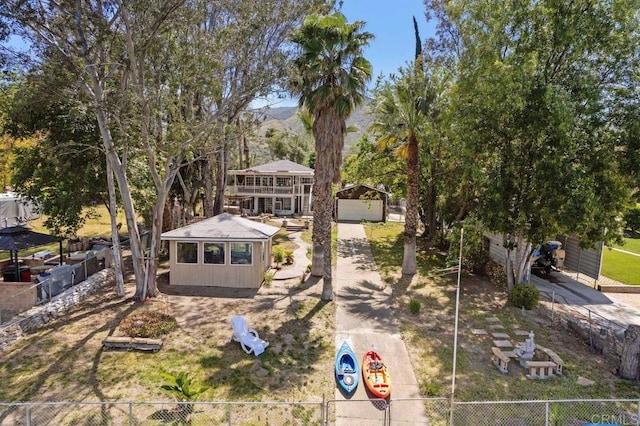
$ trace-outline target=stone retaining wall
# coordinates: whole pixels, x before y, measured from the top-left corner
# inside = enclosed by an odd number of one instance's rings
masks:
[[[619,364],[624,342],[624,334],[625,328],[619,324],[611,322],[605,323],[601,323],[592,319],[590,323],[589,318],[574,311],[570,311],[559,310],[557,304],[553,315],[554,321],[558,321],[563,328],[576,334],[592,347],[594,352],[609,358]],[[540,302],[537,310],[549,318],[552,318],[552,312],[550,307],[550,303],[544,303]]]
[[[9,322],[0,326],[0,350],[4,350],[24,335],[35,331],[41,326],[58,317],[66,311],[78,304],[88,296],[95,293],[103,286],[109,284],[113,284],[115,276],[113,269],[103,269],[92,275],[85,281],[74,286],[62,293],[54,297],[50,302],[45,305],[34,307],[14,318]]]

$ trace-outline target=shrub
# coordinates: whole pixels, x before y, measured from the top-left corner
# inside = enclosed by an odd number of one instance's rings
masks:
[[[285,263],[289,265],[292,264],[293,264],[294,258],[294,254],[292,250],[286,250],[284,255],[285,259]]]
[[[265,272],[264,278],[265,286],[268,287],[273,283],[274,279],[275,278],[273,273],[267,272],[266,274]]]
[[[421,303],[419,300],[412,298],[409,302],[409,309],[412,314],[418,314],[421,308]]]
[[[492,260],[488,260],[484,268],[483,275],[489,279],[491,283],[502,289],[507,289],[506,271],[505,267],[499,264]]]
[[[284,261],[285,257],[285,249],[281,246],[274,246],[273,249],[272,255],[277,267]]]
[[[127,335],[131,337],[141,337],[145,338],[156,337],[166,334],[176,329],[178,325],[176,319],[170,315],[154,311],[149,311],[136,314],[123,320],[120,324],[120,329]]]
[[[538,288],[530,284],[519,284],[514,286],[509,295],[508,300],[510,305],[520,308],[523,307],[528,310],[533,309],[537,307],[539,301],[540,293]]]
[[[459,260],[460,240],[460,227],[464,226],[464,235],[462,259],[462,268],[470,272],[484,274],[486,270],[486,266],[490,259],[488,251],[484,246],[485,240],[485,227],[476,219],[472,218],[468,218],[463,222],[457,224],[446,237],[449,243],[449,249],[447,257],[447,265],[457,265]]]

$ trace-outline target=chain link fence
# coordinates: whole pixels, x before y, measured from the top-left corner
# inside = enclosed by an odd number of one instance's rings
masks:
[[[84,402],[0,403],[0,425],[32,426],[49,425],[84,425],[88,426],[127,425],[221,425],[255,425],[259,426],[276,425],[310,425],[327,426],[331,425],[430,426],[578,426],[600,425],[640,426],[640,400],[613,399],[609,400],[579,400],[495,401],[455,402],[451,411],[448,399],[440,398],[431,399],[365,400],[336,400],[317,402],[114,402]]]
[[[88,426],[125,425],[222,425],[252,425],[261,426],[274,425],[311,426],[316,425],[321,426],[325,424],[323,402],[296,402],[292,403],[264,402],[162,402],[80,403],[44,402],[41,403],[0,404],[0,425],[20,425],[29,426],[52,425],[84,425]]]

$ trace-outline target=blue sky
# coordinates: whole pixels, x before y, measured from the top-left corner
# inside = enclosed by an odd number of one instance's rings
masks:
[[[365,30],[374,34],[376,38],[371,43],[370,47],[365,51],[365,55],[373,65],[374,79],[381,74],[386,75],[396,72],[398,68],[412,60],[415,52],[415,41],[412,17],[415,16],[418,22],[419,30],[422,41],[433,34],[434,23],[427,24],[424,14],[425,8],[423,0],[344,0],[342,11],[350,22],[358,20],[366,21]]]
[[[341,10],[349,22],[358,21],[365,21],[364,30],[376,35],[365,52],[365,57],[372,63],[373,71],[372,85],[379,75],[385,76],[397,72],[398,68],[405,65],[413,59],[415,52],[415,39],[413,23],[413,15],[418,22],[420,36],[423,43],[427,37],[434,36],[434,23],[427,23],[424,13],[425,9],[424,0],[344,0]],[[280,99],[267,102],[273,107],[294,106],[298,103],[291,99]],[[265,100],[255,101],[253,106],[260,107],[265,105]]]

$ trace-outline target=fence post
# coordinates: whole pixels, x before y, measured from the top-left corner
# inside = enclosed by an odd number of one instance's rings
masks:
[[[134,425],[133,410],[133,403],[131,402],[129,402],[129,425],[132,426]]]
[[[549,426],[549,401],[546,401],[545,404],[545,426]]]
[[[31,425],[30,421],[31,411],[30,403],[27,403],[26,405],[25,420],[25,424],[26,426],[30,426]]]
[[[324,392],[322,396],[321,411],[321,425],[325,426],[325,406],[326,400]]]
[[[637,411],[636,422],[636,426],[640,426],[640,400],[639,398],[637,405]]]
[[[588,315],[589,323],[589,330],[590,346],[590,350],[593,351],[593,344],[592,327],[591,310],[588,310],[589,316]]]
[[[228,404],[228,425],[231,426],[232,426],[232,413],[231,404]]]

